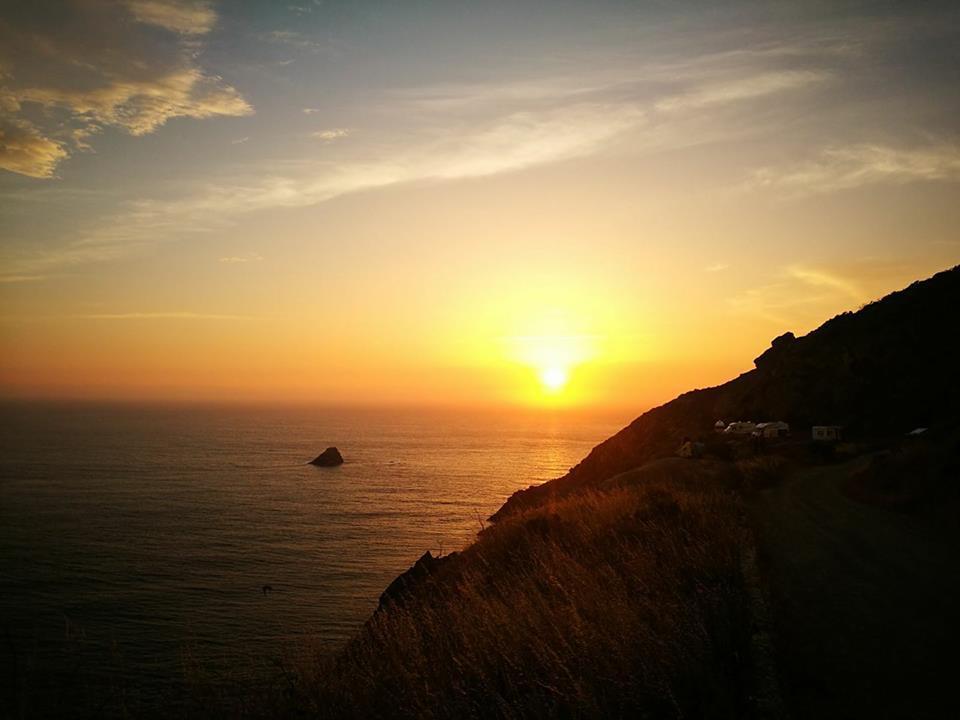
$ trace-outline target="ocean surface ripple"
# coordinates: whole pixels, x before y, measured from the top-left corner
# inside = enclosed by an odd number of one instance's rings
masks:
[[[70,662],[64,647],[80,641],[92,670],[136,685],[146,696],[182,679],[185,653],[207,665],[237,671],[310,645],[343,643],[370,614],[385,586],[425,551],[448,552],[468,545],[484,520],[516,489],[561,475],[626,419],[566,413],[426,410],[177,407],[122,405],[10,403],[0,406],[0,611],[8,649],[42,667]],[[339,447],[347,462],[338,468],[318,468],[305,464],[330,444]]]

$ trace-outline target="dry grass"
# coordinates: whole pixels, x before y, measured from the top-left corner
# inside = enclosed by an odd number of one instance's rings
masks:
[[[744,494],[748,495],[773,486],[783,479],[789,464],[785,458],[779,455],[760,455],[737,460],[735,464],[736,468],[739,488]]]
[[[377,613],[343,653],[299,673],[288,700],[300,713],[341,717],[506,717],[729,717],[746,715],[750,615],[740,562],[747,539],[737,498],[719,485],[688,480],[661,479],[600,494],[577,496],[516,516],[484,530],[473,546],[449,561],[406,602]]]

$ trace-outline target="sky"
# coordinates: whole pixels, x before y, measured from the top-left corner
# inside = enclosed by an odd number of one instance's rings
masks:
[[[744,372],[777,334],[808,332],[827,319],[960,262],[960,8],[956,3],[778,2],[208,2],[185,0],[66,0],[6,4],[0,15],[0,397],[188,401],[650,407],[689,389],[717,384]]]

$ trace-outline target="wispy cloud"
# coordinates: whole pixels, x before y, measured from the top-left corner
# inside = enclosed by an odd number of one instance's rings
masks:
[[[862,258],[840,265],[818,264],[794,264],[780,268],[771,282],[745,290],[726,299],[726,303],[731,312],[763,319],[775,324],[780,328],[809,329],[820,323],[832,314],[854,309],[899,287],[911,279],[929,272],[933,268],[926,266],[913,267],[902,259],[896,261],[879,258]]]
[[[857,302],[861,302],[866,298],[863,289],[854,281],[836,272],[814,267],[798,266],[791,266],[786,270],[789,276],[812,287],[830,289]]]
[[[11,284],[27,282],[35,282],[47,279],[47,275],[38,274],[34,275],[15,274],[10,274],[0,275],[0,284]]]
[[[688,62],[681,73],[684,86],[637,80],[632,71],[601,73],[580,78],[566,77],[495,86],[447,86],[391,92],[372,105],[381,115],[407,119],[415,114],[420,133],[377,138],[375,143],[353,145],[333,157],[275,164],[283,171],[265,175],[258,167],[229,181],[198,186],[177,200],[141,199],[72,243],[37,256],[11,259],[7,266],[20,275],[45,273],[54,267],[117,257],[143,244],[156,243],[166,236],[227,227],[247,213],[270,208],[299,207],[325,202],[346,194],[414,182],[437,182],[491,176],[602,153],[610,149],[643,154],[723,139],[744,131],[745,122],[717,122],[718,114],[733,113],[742,103],[778,98],[822,81],[823,75],[812,72],[774,72],[753,65],[755,57],[736,53],[724,58],[707,56],[698,63]],[[328,142],[346,136],[346,127],[319,131],[318,138]],[[316,108],[302,108],[306,114],[314,114]]]
[[[749,183],[750,188],[768,188],[781,191],[791,195],[805,195],[846,190],[873,184],[901,184],[923,181],[960,181],[960,144],[940,143],[919,147],[901,148],[875,144],[861,144],[825,150],[813,161],[785,168],[764,168],[755,172]]]
[[[67,157],[68,153],[65,143],[46,137],[32,124],[24,119],[0,117],[0,168],[30,177],[43,178],[51,177],[60,161]]]
[[[197,63],[198,39],[210,31],[218,18],[208,2],[164,0],[129,0],[117,3],[75,3],[60,23],[45,22],[42,7],[23,13],[14,21],[0,23],[0,169],[39,178],[52,178],[59,163],[73,152],[91,149],[90,139],[108,126],[136,136],[151,133],[174,117],[201,118],[249,115],[253,109],[240,93],[217,76],[205,73]],[[149,32],[151,26],[165,29],[168,33]]]
[[[236,116],[249,114],[253,110],[236,90],[223,84],[218,78],[205,75],[198,67],[187,67],[143,80],[136,79],[116,80],[103,87],[91,90],[45,87],[21,88],[16,95],[17,102],[36,103],[44,107],[65,109],[95,128],[104,125],[118,127],[135,136],[151,133],[173,117],[206,118],[217,116]]]
[[[760,73],[750,77],[709,82],[681,93],[662,99],[655,104],[656,110],[663,112],[672,112],[702,108],[759,98],[786,91],[798,89],[821,83],[829,77],[827,73],[814,71],[781,71]]]
[[[139,312],[117,313],[82,314],[69,316],[71,319],[86,320],[213,320],[249,320],[250,316],[223,314],[215,314],[178,311],[174,312]]]
[[[208,33],[216,23],[217,17],[209,2],[184,0],[130,0],[129,7],[135,19],[140,22],[155,25],[177,33],[189,35],[200,35]]]
[[[704,268],[704,272],[713,273],[722,272],[730,267],[728,263],[718,263],[711,265]]]
[[[280,30],[275,30],[259,35],[260,39],[270,43],[282,45],[298,50],[310,53],[315,53],[335,50],[334,47],[329,41],[319,41],[310,36],[296,31]]]
[[[263,260],[263,257],[259,254],[255,252],[252,252],[240,255],[220,257],[218,261],[225,264],[239,264],[253,262],[258,262]]]
[[[310,2],[304,2],[297,4],[292,4],[287,7],[292,12],[299,15],[304,15],[312,13],[316,9],[322,8],[324,4],[324,0],[313,0]]]
[[[327,142],[331,142],[348,136],[350,134],[350,130],[346,128],[334,128],[330,129],[320,130],[310,133],[311,137]]]

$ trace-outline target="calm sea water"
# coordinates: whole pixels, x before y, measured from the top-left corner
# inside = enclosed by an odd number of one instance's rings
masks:
[[[192,655],[211,668],[243,669],[317,642],[335,645],[345,641],[372,612],[384,587],[426,550],[449,552],[469,544],[484,519],[516,489],[561,475],[628,418],[533,412],[213,408],[30,404],[0,405],[0,617],[6,637],[4,653],[24,666],[61,672],[81,656],[85,673],[122,680],[146,698],[183,679],[183,657]],[[339,446],[347,462],[339,468],[317,468],[304,464],[328,445]]]

